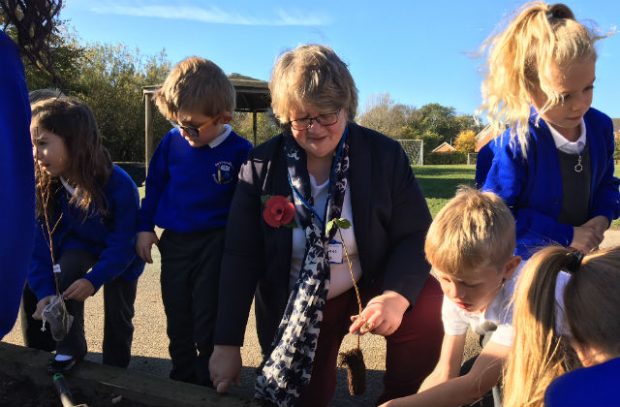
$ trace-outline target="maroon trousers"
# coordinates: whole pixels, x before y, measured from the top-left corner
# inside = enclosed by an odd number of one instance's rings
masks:
[[[439,357],[443,335],[443,327],[441,319],[441,307],[443,295],[439,283],[430,275],[414,306],[405,312],[401,325],[396,332],[386,338],[386,370],[384,378],[384,389],[378,403],[415,393],[423,381],[434,368]],[[313,366],[311,381],[302,391],[298,406],[319,407],[328,405],[332,398],[336,388],[337,362],[340,345],[351,323],[350,316],[359,313],[353,290],[347,292],[326,302],[323,314],[323,319]],[[363,293],[364,303],[379,293],[365,292]]]

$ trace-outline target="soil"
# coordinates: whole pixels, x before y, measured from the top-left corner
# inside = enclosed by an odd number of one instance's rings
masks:
[[[52,377],[50,377],[50,386],[37,386],[29,378],[23,378],[17,379],[0,373],[0,406],[5,407],[57,407],[62,406],[59,396],[52,383]],[[81,403],[85,403],[90,407],[148,407],[147,405],[129,400],[121,397],[110,392],[107,393],[93,390],[88,397],[80,391],[76,389],[71,388],[74,403],[77,405]]]

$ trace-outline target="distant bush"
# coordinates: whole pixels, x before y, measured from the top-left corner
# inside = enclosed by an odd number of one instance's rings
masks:
[[[424,160],[424,165],[435,165],[458,164],[467,164],[467,154],[462,152],[451,152],[449,153],[432,153],[427,155]]]

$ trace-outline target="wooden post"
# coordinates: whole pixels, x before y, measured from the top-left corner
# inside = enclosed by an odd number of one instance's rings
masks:
[[[149,90],[144,90],[143,94],[145,106],[145,170],[148,174],[148,167],[151,157],[153,153],[153,137],[152,114],[152,108],[150,95],[151,95]]]
[[[253,134],[254,146],[258,145],[257,144],[257,112],[255,111],[252,112],[253,116]]]

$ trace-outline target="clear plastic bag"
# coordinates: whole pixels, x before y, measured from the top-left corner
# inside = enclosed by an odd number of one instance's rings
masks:
[[[62,341],[67,335],[73,323],[73,316],[68,313],[63,299],[61,295],[56,295],[45,307],[42,312],[42,318],[43,324],[42,331],[45,330],[46,321],[49,325],[52,337],[56,341]]]

